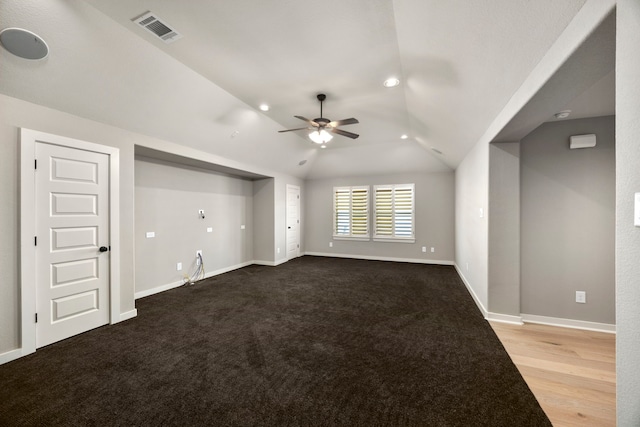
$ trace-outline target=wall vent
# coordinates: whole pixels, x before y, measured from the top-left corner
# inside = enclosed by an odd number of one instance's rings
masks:
[[[182,35],[173,29],[159,18],[158,16],[151,12],[147,12],[141,16],[132,20],[139,25],[152,33],[162,40],[165,43],[169,44],[183,37]]]

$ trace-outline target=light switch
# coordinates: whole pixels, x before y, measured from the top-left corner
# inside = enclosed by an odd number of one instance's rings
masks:
[[[479,210],[479,217],[482,218],[484,217],[484,210],[485,209],[481,208]]]
[[[635,193],[634,214],[634,224],[636,227],[640,227],[640,193]]]
[[[207,227],[207,232],[210,233],[214,230],[213,229],[212,227]]]
[[[155,236],[155,232],[146,232],[146,238],[154,238]]]

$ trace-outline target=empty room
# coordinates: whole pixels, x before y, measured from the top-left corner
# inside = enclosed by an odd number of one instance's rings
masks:
[[[473,0],[275,1],[0,0],[0,228],[5,238],[0,257],[0,425],[439,426],[636,426],[640,424],[638,355],[640,248],[640,58],[640,4],[634,0]]]

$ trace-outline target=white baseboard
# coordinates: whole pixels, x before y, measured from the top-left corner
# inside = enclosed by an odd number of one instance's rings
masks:
[[[127,312],[123,313],[120,314],[120,317],[119,322],[128,320],[137,316],[137,309],[134,309]]]
[[[146,290],[136,292],[134,298],[137,299],[156,294],[162,292],[184,285],[184,281],[180,280],[175,282],[163,285]],[[204,278],[208,278],[231,271],[251,265],[255,263],[253,260],[246,262],[223,268],[206,273],[205,274]]]
[[[526,314],[522,314],[521,316],[524,323],[532,323],[553,326],[569,328],[586,330],[600,332],[611,333],[616,334],[616,324],[610,324],[585,321],[569,319]]]
[[[14,349],[16,350],[11,350],[0,354],[0,365],[4,364],[17,359],[23,356],[22,349]]]
[[[346,254],[332,253],[310,252],[305,252],[304,255],[315,256],[331,257],[342,258],[361,259],[365,260],[388,261],[398,262],[417,263],[424,264],[447,265],[454,265],[454,261],[440,260],[417,259],[413,258],[385,257],[377,256]]]
[[[135,293],[134,298],[137,299],[152,295],[172,289],[183,285],[185,281],[181,280],[179,281],[159,286],[146,290],[140,291]]]
[[[290,260],[286,259],[280,259],[282,260],[272,261],[255,260],[251,263],[258,265],[271,266],[277,266],[285,263]]]
[[[468,291],[471,295],[474,301],[480,310],[482,314],[485,319],[487,318],[488,312],[475,292],[457,264],[454,263],[454,266],[459,276],[465,285]]]
[[[499,313],[487,312],[486,317],[485,315],[486,320],[497,322],[504,323],[519,325],[523,325],[523,320],[521,316],[501,314]]]

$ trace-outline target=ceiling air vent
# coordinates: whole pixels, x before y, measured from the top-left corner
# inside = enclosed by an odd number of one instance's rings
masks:
[[[151,12],[148,12],[137,18],[133,19],[133,22],[138,24],[155,35],[168,44],[182,38],[182,35],[173,29],[165,23],[161,21],[159,17]]]

